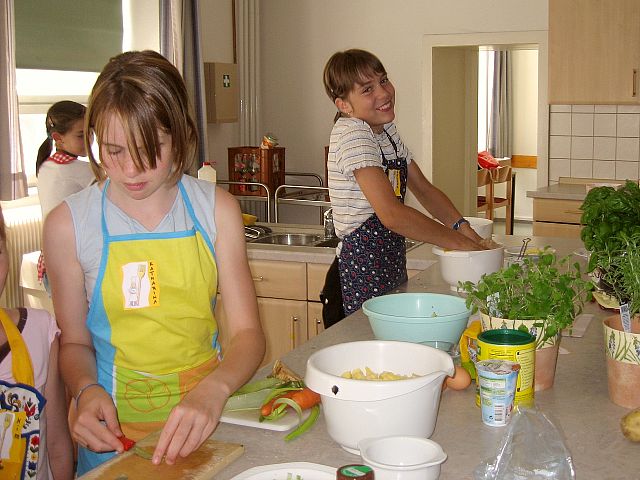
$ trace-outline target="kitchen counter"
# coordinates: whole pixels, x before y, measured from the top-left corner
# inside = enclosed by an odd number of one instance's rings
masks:
[[[335,249],[326,247],[286,246],[280,245],[262,244],[247,242],[247,255],[250,260],[270,260],[327,264],[331,264],[335,256]],[[423,270],[434,264],[438,258],[432,252],[432,244],[419,244],[407,251],[407,270]],[[262,223],[258,225],[268,226],[275,233],[283,232],[290,233],[306,233],[323,235],[324,231],[322,226],[274,223]]]
[[[528,198],[542,198],[551,199],[584,201],[587,191],[585,184],[566,184],[561,183],[539,188],[537,190],[525,192]]]
[[[613,404],[608,398],[603,336],[601,322],[608,314],[592,303],[585,307],[585,312],[595,315],[583,338],[563,338],[561,347],[568,352],[559,356],[554,387],[535,394],[536,406],[550,417],[564,434],[566,443],[572,454],[578,480],[640,479],[640,457],[637,445],[625,440],[619,428],[620,419],[628,410]],[[302,461],[324,464],[336,467],[360,461],[359,457],[345,452],[329,437],[321,414],[317,423],[309,432],[290,443],[283,442],[284,433],[220,423],[213,438],[245,444],[245,454],[215,477],[219,480],[227,480],[250,467],[267,464]],[[471,479],[473,470],[484,460],[491,457],[505,430],[486,426],[482,423],[479,408],[475,406],[474,389],[470,387],[463,391],[446,390],[442,395],[436,427],[432,439],[440,444],[449,457],[442,467],[441,479]],[[282,360],[300,374],[304,374],[307,360],[310,354],[324,347],[343,342],[374,339],[367,319],[362,311],[358,311],[286,355]],[[435,264],[399,287],[396,292],[426,291],[450,293]],[[537,246],[552,245],[560,255],[570,254],[583,245],[577,239],[533,237],[531,244]],[[496,240],[508,246],[520,246],[523,237],[515,236],[495,236]],[[425,245],[415,252],[426,259],[431,246]],[[255,376],[260,379],[271,370],[266,366]],[[584,259],[576,256],[577,260],[584,264]]]

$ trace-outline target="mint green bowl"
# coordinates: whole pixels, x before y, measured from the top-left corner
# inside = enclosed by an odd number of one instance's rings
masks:
[[[381,340],[394,340],[420,343],[440,341],[458,344],[461,336],[467,325],[471,312],[466,306],[463,298],[451,295],[431,293],[400,293],[375,297],[364,302],[362,308],[369,321],[376,339]]]

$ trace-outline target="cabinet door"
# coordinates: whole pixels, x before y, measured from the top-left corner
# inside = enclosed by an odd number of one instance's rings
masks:
[[[331,265],[332,264],[327,264],[307,263],[307,299],[314,302],[319,301],[319,295],[324,285],[326,274]]]
[[[575,238],[579,239],[582,227],[580,226],[582,225],[558,223],[552,223],[533,221],[532,232],[534,236],[554,237],[571,238]]]
[[[249,265],[256,290],[256,294],[260,297],[268,297],[301,300],[306,300],[307,294],[306,263],[300,262],[288,262],[265,260],[250,260]]]
[[[640,2],[636,0],[551,0],[549,4],[549,104],[618,104],[639,103],[637,74],[640,67]]]
[[[322,332],[324,329],[322,314],[322,304],[319,302],[307,302],[307,334],[308,340]]]
[[[300,301],[257,297],[260,318],[266,341],[266,351],[261,367],[279,358],[307,340],[307,301]],[[228,321],[220,295],[218,295],[215,311],[215,315],[220,329],[220,342],[224,352],[228,346],[229,341],[225,334],[225,327]]]
[[[307,340],[307,302],[303,301],[267,298],[258,297],[258,304],[260,317],[266,339],[266,351],[262,366],[271,363],[303,343]]]

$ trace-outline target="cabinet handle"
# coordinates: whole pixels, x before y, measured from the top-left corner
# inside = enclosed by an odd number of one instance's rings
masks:
[[[636,97],[637,95],[637,69],[633,69],[633,80],[632,93],[632,97]]]
[[[295,349],[296,347],[296,333],[297,323],[299,319],[297,316],[292,316],[291,331],[291,339],[292,343],[291,345],[291,349]]]
[[[323,324],[321,320],[317,319],[316,320],[316,334],[317,336],[320,332],[321,327]]]
[[[252,280],[256,282],[260,282],[264,281],[264,277],[262,276],[258,276],[256,277],[252,277]]]

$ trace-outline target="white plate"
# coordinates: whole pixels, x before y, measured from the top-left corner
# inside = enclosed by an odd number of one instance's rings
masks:
[[[232,478],[231,480],[287,480],[287,474],[291,472],[293,480],[296,480],[296,475],[300,475],[303,480],[335,480],[337,468],[319,464],[300,462],[294,463],[286,463],[260,466],[249,469]]]
[[[258,428],[276,431],[287,431],[292,429],[297,426],[299,422],[297,414],[292,409],[288,409],[287,413],[282,417],[276,420],[259,422],[259,417],[260,414],[258,410],[248,410],[223,413],[220,419],[221,422],[238,425]],[[306,419],[312,410],[307,409],[302,411],[302,420]]]

